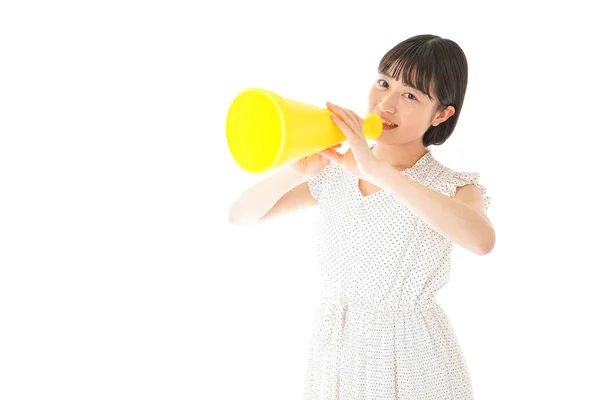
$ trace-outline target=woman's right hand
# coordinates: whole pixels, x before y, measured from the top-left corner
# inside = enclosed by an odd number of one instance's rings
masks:
[[[292,171],[298,175],[303,176],[307,178],[313,178],[324,170],[331,161],[330,159],[322,155],[318,152],[310,155],[299,159],[290,163],[289,167],[293,170]],[[328,148],[333,150],[337,148],[341,147],[341,143]]]

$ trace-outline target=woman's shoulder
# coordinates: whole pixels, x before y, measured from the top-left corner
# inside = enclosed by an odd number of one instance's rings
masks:
[[[438,161],[437,162],[437,170],[438,172],[431,185],[432,188],[451,197],[455,196],[457,188],[460,187],[471,184],[478,188],[484,198],[486,211],[492,198],[487,193],[487,189],[481,182],[481,173],[473,169],[454,169]]]
[[[452,168],[438,161],[437,162],[437,173],[434,181],[439,183],[454,184],[461,183],[462,181],[475,180],[479,179],[481,173],[473,169],[463,170],[465,169],[458,169]]]
[[[431,157],[434,172],[432,182],[438,184],[456,184],[461,183],[464,181],[473,181],[479,179],[481,173],[474,169],[459,169],[451,167],[432,155]]]

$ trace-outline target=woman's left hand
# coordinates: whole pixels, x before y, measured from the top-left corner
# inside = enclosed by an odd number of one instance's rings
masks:
[[[352,111],[327,102],[327,108],[333,113],[331,117],[334,123],[338,126],[345,136],[350,147],[343,155],[334,150],[328,148],[318,153],[332,160],[340,165],[354,175],[362,179],[370,175],[379,163],[373,154],[363,133],[363,119]]]

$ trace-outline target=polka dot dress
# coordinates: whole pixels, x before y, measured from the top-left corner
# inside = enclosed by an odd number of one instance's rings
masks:
[[[386,191],[382,190],[365,197],[359,190],[358,179],[332,160],[321,173],[307,181],[311,195],[320,203],[316,238],[323,289],[313,327],[305,384],[304,400],[435,400],[459,400],[474,399],[469,373],[456,337],[445,313],[435,301],[435,295],[449,280],[452,243],[432,229]],[[420,183],[449,196],[454,196],[459,185],[474,184],[484,196],[486,211],[492,198],[486,195],[486,189],[478,183],[479,173],[455,172],[441,164],[428,150],[412,167],[400,172]]]

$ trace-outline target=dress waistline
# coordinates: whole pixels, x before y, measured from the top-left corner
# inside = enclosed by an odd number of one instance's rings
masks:
[[[362,307],[356,304],[352,299],[348,299],[346,296],[322,292],[321,299],[321,303],[327,306],[324,317],[329,323],[329,329],[327,329],[327,334],[326,343],[334,347],[341,343],[346,323],[346,319],[349,308],[353,314],[358,314],[362,317],[363,322],[366,326],[367,337],[377,315],[386,315],[396,313],[400,315],[420,313],[436,307],[438,303],[432,298],[420,305],[408,307],[389,308],[385,309],[370,307]]]

